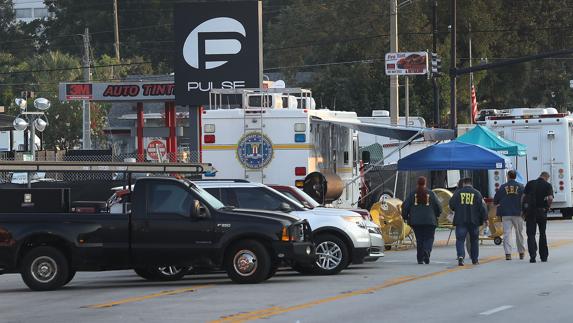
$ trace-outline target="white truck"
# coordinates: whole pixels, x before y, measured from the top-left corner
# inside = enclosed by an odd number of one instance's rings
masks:
[[[497,115],[485,117],[485,125],[504,138],[512,140],[527,146],[527,156],[512,157],[513,165],[526,180],[536,179],[542,171],[547,171],[551,176],[550,181],[553,187],[554,195],[553,208],[561,211],[564,217],[571,217],[573,213],[573,196],[571,183],[573,174],[573,116],[568,113],[559,113],[553,108],[530,108],[521,109],[501,110]],[[499,173],[491,173],[489,182],[490,190],[494,190],[502,184],[505,176]]]

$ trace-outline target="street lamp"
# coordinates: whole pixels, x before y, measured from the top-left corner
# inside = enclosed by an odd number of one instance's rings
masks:
[[[36,130],[40,132],[44,131],[49,123],[46,115],[44,112],[50,108],[50,101],[44,98],[37,98],[34,102],[34,106],[38,111],[27,111],[27,101],[24,99],[18,98],[14,100],[16,104],[20,109],[20,114],[14,119],[13,124],[15,130],[22,131],[26,130],[28,126],[31,126],[31,132],[29,140],[31,157],[32,161],[35,161],[35,153],[36,149],[35,144],[35,134]]]

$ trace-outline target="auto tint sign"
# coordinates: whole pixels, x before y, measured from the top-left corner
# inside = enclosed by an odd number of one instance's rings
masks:
[[[209,91],[214,89],[253,88],[262,86],[262,58],[261,13],[262,9],[260,1],[221,2],[183,3],[176,4],[174,13],[176,46],[175,69],[176,103],[180,105],[201,105],[209,102]]]
[[[175,84],[172,82],[111,82],[73,83],[59,83],[59,99],[63,101],[85,100],[98,101],[171,101],[175,100]]]
[[[427,52],[399,52],[397,53],[387,53],[385,57],[385,65],[386,75],[423,75],[428,73],[428,56]]]

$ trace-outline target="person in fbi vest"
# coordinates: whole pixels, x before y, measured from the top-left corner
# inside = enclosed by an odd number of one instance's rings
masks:
[[[456,246],[458,265],[463,267],[465,255],[464,243],[468,233],[470,237],[470,257],[474,265],[478,265],[479,251],[479,227],[487,221],[487,210],[481,193],[473,187],[471,178],[464,178],[462,188],[455,191],[449,202],[450,209],[455,212],[453,222],[456,232]]]
[[[513,169],[507,172],[508,177],[508,181],[498,189],[494,197],[494,203],[497,207],[497,215],[502,218],[503,228],[503,244],[506,256],[506,260],[511,260],[512,247],[511,244],[511,235],[513,230],[515,228],[517,249],[519,253],[519,259],[524,259],[525,250],[525,246],[523,234],[524,222],[522,216],[522,198],[524,190],[524,186],[516,181],[517,174]]]
[[[436,227],[438,223],[437,219],[442,212],[441,205],[435,193],[428,189],[426,185],[427,180],[422,176],[417,179],[417,189],[407,197],[402,206],[402,216],[407,223],[413,228],[416,237],[417,245],[417,258],[418,264],[430,264],[430,256],[433,245]]]

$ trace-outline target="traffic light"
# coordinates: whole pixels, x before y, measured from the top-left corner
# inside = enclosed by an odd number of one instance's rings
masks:
[[[440,75],[441,68],[441,57],[440,59],[437,53],[431,53],[431,72],[432,76],[436,77]]]

